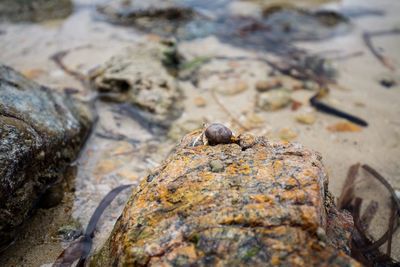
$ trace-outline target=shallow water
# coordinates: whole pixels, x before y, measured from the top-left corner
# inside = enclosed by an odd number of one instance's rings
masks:
[[[330,177],[330,190],[338,197],[349,166],[357,162],[367,163],[379,170],[396,189],[400,190],[400,104],[400,85],[387,89],[379,84],[379,80],[386,76],[393,77],[399,85],[400,51],[400,35],[383,36],[372,41],[393,63],[395,70],[390,70],[378,62],[366,47],[362,39],[362,32],[400,28],[400,2],[387,0],[377,2],[372,0],[318,1],[291,1],[313,12],[317,8],[339,10],[341,14],[347,14],[348,22],[340,22],[338,26],[325,30],[309,15],[304,16],[290,9],[261,19],[265,24],[258,22],[261,15],[260,6],[254,1],[191,1],[183,2],[195,7],[201,17],[173,26],[170,32],[163,30],[166,26],[163,22],[147,22],[138,26],[112,24],[96,11],[95,5],[103,1],[75,0],[73,13],[65,19],[45,21],[38,23],[21,23],[1,22],[0,27],[0,61],[17,69],[38,82],[59,90],[74,88],[78,90],[77,97],[87,101],[94,97],[94,92],[84,87],[81,83],[58,68],[49,57],[60,51],[70,50],[64,61],[68,67],[86,75],[124,47],[160,40],[160,35],[177,37],[179,51],[190,62],[201,61],[200,65],[178,82],[184,93],[185,111],[173,126],[174,131],[167,136],[152,134],[125,113],[119,112],[119,105],[98,101],[96,107],[99,119],[91,136],[76,163],[77,173],[74,183],[75,190],[66,194],[61,206],[45,211],[41,210],[31,219],[13,245],[0,257],[0,266],[38,266],[51,263],[67,244],[57,239],[57,229],[75,220],[85,226],[98,203],[107,192],[121,184],[131,183],[136,184],[152,169],[160,164],[184,130],[200,127],[205,122],[219,121],[228,125],[237,133],[243,131],[243,126],[253,133],[265,135],[272,139],[292,139],[320,152]],[[267,78],[272,69],[264,60],[286,59],[294,55],[314,55],[329,58],[337,73],[338,86],[332,86],[327,100],[333,105],[368,120],[369,126],[358,132],[331,132],[326,128],[341,119],[315,112],[308,104],[308,99],[316,92],[304,90],[293,90],[290,97],[303,104],[299,110],[293,111],[288,107],[277,111],[265,112],[256,109],[256,83]],[[375,184],[362,183],[360,187],[368,199],[376,198],[381,202],[382,214],[375,218],[372,233],[377,238],[386,228],[388,195]],[[129,194],[125,191],[107,210],[98,227],[95,245],[100,246],[107,237]],[[316,122],[309,126],[296,122],[295,116],[303,113],[316,115]],[[295,87],[299,82],[291,78],[277,74],[287,88]],[[289,17],[292,25],[289,35],[278,26]],[[394,238],[393,255],[400,255],[399,232]],[[196,105],[200,96],[205,100],[205,106]],[[115,136],[125,136],[115,141]]]

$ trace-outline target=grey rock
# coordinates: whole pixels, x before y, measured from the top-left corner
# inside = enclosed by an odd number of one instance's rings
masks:
[[[261,93],[260,92],[257,96],[256,103],[258,108],[265,111],[273,111],[278,110],[287,106],[290,104],[291,100],[289,91],[286,90],[282,88],[280,88]]]
[[[142,18],[164,19],[171,20],[177,20],[187,18],[189,18],[193,11],[189,8],[184,6],[180,1],[168,0],[162,0],[164,1],[156,0],[138,1],[134,0],[114,0],[98,6],[98,11],[103,14],[111,20],[117,22],[124,23],[135,22],[135,20]]]
[[[181,115],[183,108],[180,100],[182,96],[181,92],[174,77],[169,73],[167,68],[163,64],[170,51],[170,46],[166,46],[156,43],[148,43],[126,48],[123,52],[113,57],[95,72],[91,78],[94,88],[100,92],[104,100],[109,100],[122,103],[127,103],[136,108],[136,112],[140,118],[150,123],[160,125],[165,127],[169,127],[172,121]]]
[[[67,165],[75,159],[88,134],[92,121],[91,113],[88,107],[66,95],[56,93],[47,88],[27,79],[14,70],[4,65],[0,65],[0,248],[8,244],[13,239],[18,226],[27,219],[46,189],[60,180]]]
[[[2,0],[0,3],[0,20],[19,21],[30,21],[37,22],[54,19],[58,19],[65,18],[71,14],[73,10],[73,5],[71,0],[56,0],[58,1],[50,0]]]

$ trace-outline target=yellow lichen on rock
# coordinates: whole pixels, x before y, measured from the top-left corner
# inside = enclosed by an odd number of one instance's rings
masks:
[[[253,137],[249,143],[249,136],[243,135],[236,138],[234,143],[211,146],[203,144],[192,145],[199,133],[198,131],[186,136],[160,168],[153,171],[134,192],[105,247],[92,258],[92,266],[211,266],[319,266],[323,265],[336,266],[357,266],[359,265],[342,251],[349,251],[348,245],[352,222],[335,208],[327,190],[327,176],[317,153],[305,149],[300,145],[285,142],[271,143],[261,137]],[[317,233],[318,229],[322,229],[329,234],[326,240],[319,240]],[[326,228],[332,225],[336,227],[334,232]],[[334,224],[327,220],[335,220]]]

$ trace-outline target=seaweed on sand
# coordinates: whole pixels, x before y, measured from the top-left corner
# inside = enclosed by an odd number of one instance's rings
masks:
[[[124,190],[132,186],[131,184],[119,186],[110,191],[101,201],[91,217],[87,227],[84,234],[78,238],[68,247],[61,253],[54,263],[52,267],[60,267],[73,266],[71,265],[79,259],[77,266],[84,266],[86,260],[91,250],[92,245],[92,241],[97,224],[100,218],[104,211],[119,193]]]
[[[378,204],[374,201],[370,202],[362,215],[360,213],[363,199],[355,195],[355,184],[360,164],[356,164],[351,166],[344,184],[341,195],[338,200],[338,207],[350,211],[353,216],[355,228],[352,239],[352,256],[367,266],[399,266],[391,256],[392,237],[399,226],[400,202],[393,188],[387,180],[373,168],[366,164],[361,165],[362,168],[370,174],[386,188],[390,195],[391,199],[391,214],[389,219],[388,228],[384,234],[379,239],[374,240],[367,232],[371,222],[378,209]],[[383,253],[378,249],[387,242],[387,247],[386,254]]]

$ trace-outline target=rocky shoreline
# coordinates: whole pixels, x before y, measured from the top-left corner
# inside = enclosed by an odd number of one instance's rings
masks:
[[[75,160],[87,137],[91,127],[93,117],[88,107],[84,104],[73,100],[69,95],[65,95],[54,92],[50,89],[25,78],[21,74],[6,66],[0,64],[0,203],[0,248],[6,247],[14,238],[19,227],[31,214],[45,192],[55,184],[60,183],[67,166]]]

